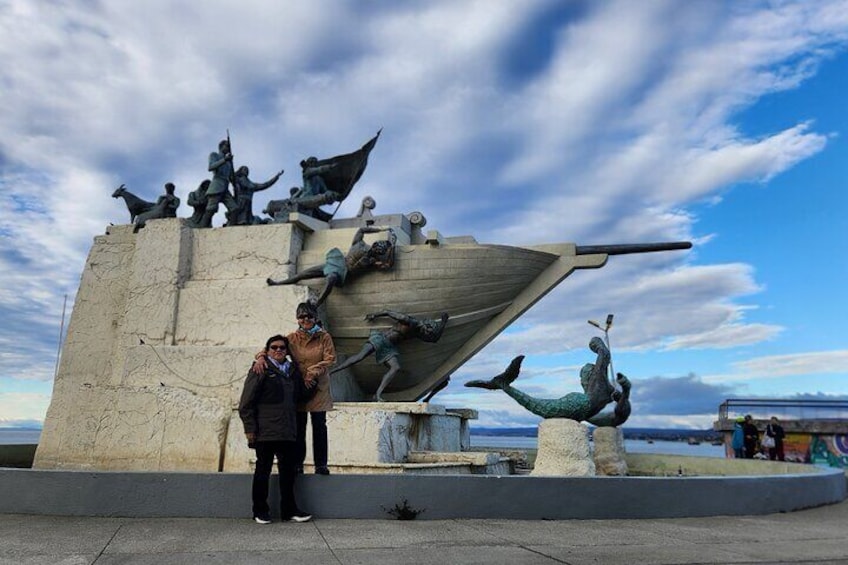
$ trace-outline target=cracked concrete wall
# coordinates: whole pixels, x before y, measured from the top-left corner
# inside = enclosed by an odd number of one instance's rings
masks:
[[[234,451],[243,438],[229,438],[232,428],[241,434],[241,421],[232,422],[245,375],[254,353],[270,335],[295,330],[294,306],[308,297],[308,288],[299,286],[268,288],[264,279],[274,272],[291,269],[304,240],[302,230],[290,224],[198,230],[186,227],[181,219],[152,220],[136,235],[130,226],[110,226],[106,235],[96,237],[84,269],[34,466],[39,468],[218,471],[223,467],[228,443]]]

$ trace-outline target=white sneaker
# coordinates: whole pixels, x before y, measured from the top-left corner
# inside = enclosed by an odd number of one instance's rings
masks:
[[[304,513],[297,513],[291,516],[289,520],[293,522],[302,523],[308,522],[312,520],[312,515]]]
[[[271,520],[269,516],[265,515],[256,515],[258,516],[254,516],[254,521],[259,524],[270,524]]]

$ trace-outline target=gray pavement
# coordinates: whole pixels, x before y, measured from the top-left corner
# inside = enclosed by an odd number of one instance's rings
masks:
[[[694,564],[791,563],[848,564],[848,500],[835,505],[775,515],[667,519],[528,521],[502,520],[420,520],[412,521],[328,519],[302,524],[276,522],[262,527],[249,519],[147,518],[106,518],[0,514],[0,564],[96,564],[101,565],[183,563],[188,564],[396,564],[413,563],[447,565],[456,563],[479,564]]]

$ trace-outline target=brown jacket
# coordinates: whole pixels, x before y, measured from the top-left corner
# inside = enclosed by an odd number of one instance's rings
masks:
[[[287,336],[290,346],[291,355],[296,361],[305,381],[317,380],[318,386],[318,391],[312,399],[303,406],[298,407],[298,411],[319,412],[329,411],[333,409],[333,404],[330,392],[330,379],[329,370],[335,364],[336,358],[335,348],[331,336],[326,331],[322,330],[312,335],[299,329]]]

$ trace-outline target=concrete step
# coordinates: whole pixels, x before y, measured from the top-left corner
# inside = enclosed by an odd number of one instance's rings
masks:
[[[493,452],[475,452],[471,451],[455,452],[411,451],[407,457],[407,464],[444,464],[451,463],[469,465],[473,474],[510,475],[514,473],[513,464],[509,458]]]
[[[369,463],[329,464],[330,474],[445,474],[454,475],[458,474],[467,475],[507,475],[514,474],[513,466],[509,458],[501,456],[496,453],[474,452],[419,452],[409,452],[407,461],[403,463]],[[305,462],[304,469],[306,474],[314,474],[314,465]],[[255,465],[255,460],[250,462]]]

